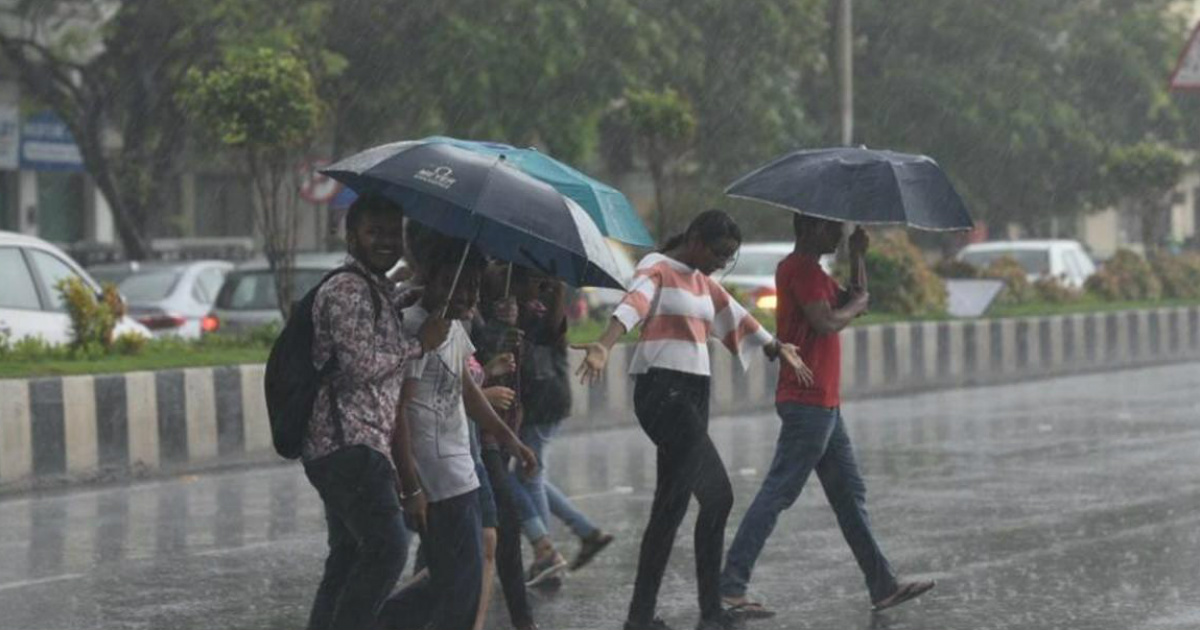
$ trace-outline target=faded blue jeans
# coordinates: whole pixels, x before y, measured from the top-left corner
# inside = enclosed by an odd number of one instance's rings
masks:
[[[546,478],[547,461],[549,444],[559,429],[559,423],[536,425],[523,425],[520,429],[520,438],[536,455],[540,464],[538,471],[527,479],[520,479],[515,472],[511,474],[529,500],[517,502],[524,512],[522,516],[523,528],[529,540],[534,541],[539,536],[545,536],[551,514],[563,521],[576,536],[583,538],[598,532],[597,526],[570,501],[562,491]]]
[[[842,532],[865,576],[872,602],[889,596],[896,588],[896,580],[892,570],[873,536],[865,503],[866,491],[839,408],[827,408],[781,402],[776,408],[781,420],[781,428],[772,464],[763,484],[743,518],[728,552],[721,578],[721,594],[728,597],[744,596],[754,566],[782,511],[788,509],[798,498],[811,472],[815,469]]]

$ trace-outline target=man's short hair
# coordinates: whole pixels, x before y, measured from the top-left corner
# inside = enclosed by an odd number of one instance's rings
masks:
[[[358,197],[352,202],[347,211],[345,218],[345,226],[347,233],[353,232],[361,221],[364,215],[388,212],[404,213],[401,205],[377,194],[366,194]]]
[[[811,215],[797,213],[793,215],[793,225],[794,233],[797,238],[812,232],[826,223],[837,223],[831,220]]]

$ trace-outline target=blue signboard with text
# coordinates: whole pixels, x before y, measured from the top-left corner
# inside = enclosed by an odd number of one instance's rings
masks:
[[[52,112],[41,112],[27,117],[21,125],[20,150],[20,168],[24,170],[43,171],[83,171],[83,164],[80,152],[66,124]]]

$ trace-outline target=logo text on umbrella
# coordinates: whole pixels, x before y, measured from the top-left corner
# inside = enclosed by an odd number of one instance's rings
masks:
[[[446,166],[442,166],[434,168],[422,168],[413,176],[416,180],[445,189],[452,187],[458,181],[453,176],[453,169]]]

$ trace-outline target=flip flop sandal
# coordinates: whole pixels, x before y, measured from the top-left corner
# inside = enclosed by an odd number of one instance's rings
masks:
[[[936,583],[932,580],[920,581],[908,582],[901,585],[896,592],[880,601],[873,604],[872,610],[878,612],[895,606],[908,601],[917,597],[933,588]]]
[[[746,619],[766,619],[776,616],[776,612],[767,608],[758,602],[748,601],[737,604],[733,604],[726,601],[727,609],[728,613],[735,616]]]

